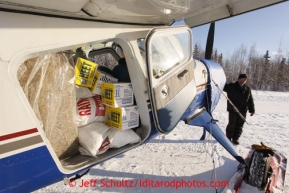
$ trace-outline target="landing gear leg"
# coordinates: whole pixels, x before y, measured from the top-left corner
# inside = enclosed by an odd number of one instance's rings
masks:
[[[203,128],[203,134],[200,139],[200,140],[204,140],[206,137],[206,130],[207,129]]]

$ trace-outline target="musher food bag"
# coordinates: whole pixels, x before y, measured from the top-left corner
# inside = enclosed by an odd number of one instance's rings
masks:
[[[96,121],[101,122],[105,122],[105,110],[106,108],[104,104],[102,103],[100,95],[98,95],[88,98],[83,98],[79,100],[78,99],[77,106],[78,113],[77,116],[77,126],[80,127],[84,126]]]
[[[110,129],[112,128],[108,126],[104,123],[99,122],[95,122],[93,123],[83,127],[79,128],[79,141],[80,145],[79,150],[82,155],[95,156],[101,154],[105,152],[110,148],[111,138],[113,137],[114,133],[110,134]]]
[[[90,92],[89,88],[80,86],[79,85],[75,85],[76,99],[87,98],[92,97],[96,94]]]
[[[131,129],[122,131],[118,130],[115,128],[111,128],[110,131],[111,134],[108,136],[112,135],[111,139],[110,148],[119,148],[124,146],[128,144],[131,144],[136,143],[141,141],[141,138]]]

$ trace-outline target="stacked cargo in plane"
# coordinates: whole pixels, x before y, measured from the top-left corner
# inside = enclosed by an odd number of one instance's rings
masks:
[[[72,58],[72,54],[67,52],[60,52],[53,54],[48,54],[27,60],[21,64],[18,70],[18,78],[21,86],[39,122],[57,157],[61,160],[65,160],[78,153],[85,155],[95,156],[104,153],[110,148],[119,148],[127,144],[135,143],[140,141],[140,137],[132,130],[127,127],[123,127],[124,132],[117,129],[122,128],[112,123],[106,117],[107,112],[114,112],[113,108],[103,102],[101,88],[102,84],[117,84],[125,86],[125,93],[131,97],[121,101],[127,105],[133,105],[133,93],[131,83],[117,83],[118,79],[106,72],[98,69],[99,65],[91,61],[82,58],[78,58],[76,65]],[[134,119],[135,123],[132,128],[138,127],[138,122],[139,118],[136,105],[128,107],[118,107],[119,120],[124,120],[125,113],[129,113],[127,109],[132,109],[134,112]],[[118,88],[117,93],[124,92]]]
[[[107,124],[120,130],[125,130],[137,127],[139,123],[139,118],[138,109],[136,105],[132,105],[134,104],[134,97],[131,83],[102,83],[102,101],[106,106],[107,104],[106,116],[106,120]]]
[[[105,153],[110,148],[118,148],[128,144],[139,142],[141,138],[131,129],[139,126],[139,116],[137,107],[134,103],[132,86],[131,83],[117,83],[118,79],[106,72],[98,69],[98,64],[81,58],[78,58],[75,70],[76,84],[78,85],[77,96],[81,96],[77,101],[77,124],[79,128],[79,141],[80,145],[79,150],[82,155],[96,156]]]

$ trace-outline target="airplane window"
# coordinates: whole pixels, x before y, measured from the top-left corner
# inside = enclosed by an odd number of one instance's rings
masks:
[[[110,69],[111,71],[117,64],[118,66],[118,61],[109,53],[104,53],[102,54],[96,54],[89,58],[92,61],[96,63],[101,66],[104,66]]]
[[[123,51],[121,47],[117,44],[113,42],[106,42],[108,43],[97,45],[92,45],[95,47],[100,47],[97,49],[93,49],[88,52],[88,59],[96,63],[100,66],[103,66],[111,70],[115,69],[113,68],[118,65],[118,61],[119,59],[124,57]]]
[[[153,74],[155,78],[159,78],[172,69],[172,68],[188,59],[189,55],[189,34],[187,33],[180,33],[176,34],[163,34],[153,37],[151,41],[150,48],[151,64],[153,72]]]
[[[118,44],[114,43],[113,42],[112,47],[119,56],[120,58],[124,58],[125,57],[122,49]]]

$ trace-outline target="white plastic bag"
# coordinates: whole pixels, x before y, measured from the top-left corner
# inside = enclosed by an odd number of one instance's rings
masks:
[[[76,92],[76,99],[87,98],[94,96],[95,94],[90,91],[89,88],[77,85],[75,86]]]
[[[128,144],[131,144],[136,143],[141,141],[141,139],[132,129],[126,130],[120,130],[113,128],[111,128],[110,131],[110,133],[112,133],[111,141],[110,148],[119,148],[124,146]]]
[[[79,141],[80,145],[79,150],[82,155],[95,156],[101,154],[105,152],[109,149],[111,142],[109,137],[110,132],[109,132],[111,128],[104,123],[99,122],[95,122],[93,123],[83,127],[79,128]],[[111,134],[110,136],[113,137]]]
[[[78,114],[77,117],[77,126],[80,127],[84,126],[96,121],[103,122],[105,122],[105,110],[106,108],[104,104],[102,103],[100,94],[89,98],[85,98],[78,100],[77,105]]]

